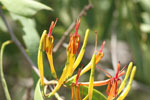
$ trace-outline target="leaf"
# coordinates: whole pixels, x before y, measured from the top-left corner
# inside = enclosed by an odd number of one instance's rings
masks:
[[[0,19],[0,24],[1,22],[0,26],[0,30],[4,31],[2,32],[7,32],[7,29],[1,18]]]
[[[8,10],[9,11],[11,12],[19,15],[31,17],[32,16],[40,10],[44,9],[47,10],[51,10],[53,9],[39,2],[32,0],[0,0],[1,2]]]
[[[26,46],[27,51],[28,49],[28,54],[35,65],[37,65],[37,59],[38,49],[40,38],[37,31],[35,27],[36,27],[35,25],[35,21],[33,19],[21,16],[11,13],[12,18],[15,20],[16,20],[21,23],[22,27],[18,26],[20,25],[17,26],[19,31],[20,31],[21,34],[23,38],[24,42]],[[34,71],[33,73],[34,83],[35,83],[37,82],[38,78],[38,77]],[[36,84],[34,84],[35,87]]]
[[[26,18],[28,17],[21,16],[11,13],[12,18],[15,20],[19,21],[21,23],[22,27],[19,27],[18,26],[20,25],[17,26],[21,33],[27,49],[28,50],[28,54],[35,65],[37,65],[37,58],[38,50],[40,39],[39,35],[38,34],[38,30],[37,32],[36,27],[35,20],[31,18]],[[45,72],[44,74],[45,76],[49,76],[50,75],[50,71],[48,67],[44,67]],[[33,71],[33,77],[35,82],[34,82],[35,84],[38,79],[38,77]],[[48,66],[48,64],[46,62],[46,58],[43,57],[43,60],[44,66]],[[21,29],[22,28],[22,31]]]
[[[37,83],[34,94],[34,100],[44,100],[40,89],[40,78],[39,81]]]
[[[107,100],[107,99],[102,93],[95,89],[93,89],[93,95],[92,100]],[[85,96],[88,94],[88,87],[86,86],[80,86],[80,92],[82,96],[82,92],[84,97]]]
[[[25,33],[21,32],[23,37],[23,39],[27,48],[29,52],[29,55],[34,63],[37,64],[37,59],[38,49],[40,38],[37,31],[35,27],[36,27],[35,25],[35,21],[33,19],[20,16],[15,14],[11,14],[11,15],[14,20],[18,20],[22,25],[22,28],[24,32]]]

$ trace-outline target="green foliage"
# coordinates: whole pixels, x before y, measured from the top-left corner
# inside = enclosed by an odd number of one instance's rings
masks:
[[[93,42],[94,37],[93,34],[95,30],[98,31],[98,44],[102,40],[108,40],[107,44],[110,39],[112,32],[116,33],[118,41],[123,40],[126,44],[127,42],[131,50],[130,54],[132,55],[132,60],[137,66],[136,80],[143,83],[143,85],[150,84],[149,76],[150,64],[150,27],[150,4],[149,0],[116,0],[118,1],[112,0],[100,0],[96,1],[94,0],[92,1],[94,8],[88,11],[87,12],[85,18],[83,15],[82,20],[81,27],[79,30],[79,34],[83,35],[86,28],[90,28],[91,31],[88,47],[91,42]],[[36,66],[37,62],[37,52],[40,38],[39,37],[44,29],[48,29],[51,20],[53,20],[58,16],[58,22],[54,31],[55,38],[56,36],[55,41],[54,45],[55,45],[69,25],[71,24],[74,19],[76,19],[79,13],[88,2],[88,0],[0,0],[0,2],[4,11],[5,17],[7,18],[8,22],[12,27],[17,37],[22,43],[25,48],[28,52],[27,52]],[[58,53],[53,54],[55,55],[54,62],[57,70],[56,71],[57,73],[61,73],[62,66],[64,65],[64,48],[62,48],[58,50]],[[7,30],[0,17],[0,44],[7,39],[11,38],[8,34],[4,34],[8,31]],[[48,65],[45,54],[43,58],[45,60],[44,65],[46,65],[44,68],[46,78],[51,79],[50,68],[49,70]],[[15,71],[16,66],[8,60],[8,65],[12,65]],[[87,59],[82,61],[83,64],[87,63],[86,60],[88,59],[85,57],[83,58]],[[40,13],[36,14],[39,10],[49,10],[47,11],[41,11]],[[15,48],[16,52],[14,55],[18,55],[17,47]],[[11,61],[13,62],[19,61],[19,59],[16,59]],[[88,91],[87,87],[84,87],[86,92],[86,90]],[[106,63],[110,65],[111,61]],[[54,8],[54,12],[48,12],[53,10]],[[6,73],[11,74],[7,70]],[[87,91],[85,94],[83,91],[83,94],[87,95]],[[126,56],[121,57],[126,59]],[[17,71],[13,73],[18,74]],[[5,7],[7,10],[9,11],[5,11]],[[11,50],[7,51],[11,53]],[[26,60],[22,63],[26,63]],[[9,82],[8,85],[12,85]],[[146,94],[144,90],[143,94]],[[131,92],[134,94],[137,92]],[[144,95],[144,96],[146,100],[146,95]],[[65,42],[69,39],[68,37]],[[7,60],[8,55],[5,59]],[[81,40],[82,42],[82,37]],[[117,59],[120,60],[122,59]],[[0,95],[1,97],[1,92]],[[130,94],[129,97],[130,99]]]
[[[34,19],[21,16],[19,16],[15,14],[11,14],[12,18],[15,20],[19,21],[21,23],[22,27],[19,28],[22,28],[23,31],[20,31],[20,32],[22,36],[24,41],[29,53],[29,55],[35,64],[38,64],[36,63],[37,61],[37,55],[38,47],[40,39],[37,31]]]
[[[43,9],[47,10],[51,10],[53,9],[43,4],[33,0],[1,0],[2,3],[9,11],[10,12],[23,16],[26,16],[30,17],[34,15],[36,13],[38,13],[36,12]]]
[[[7,32],[7,29],[3,22],[1,18],[0,19],[0,24],[1,22],[0,26],[0,30],[5,31],[3,32]]]

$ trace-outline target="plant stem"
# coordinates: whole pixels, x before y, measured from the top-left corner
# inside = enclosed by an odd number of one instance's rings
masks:
[[[0,64],[1,62],[0,67],[0,72],[2,84],[4,90],[5,96],[6,94],[6,98],[7,100],[11,100],[11,99],[8,89],[6,81],[4,77],[3,68],[3,54],[5,47],[9,44],[13,42],[11,41],[7,41],[3,43],[1,47],[0,58]]]

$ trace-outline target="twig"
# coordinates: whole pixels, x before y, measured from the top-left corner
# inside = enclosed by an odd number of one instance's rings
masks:
[[[73,22],[64,33],[64,35],[62,37],[55,46],[53,50],[53,52],[57,52],[57,51],[64,42],[66,38],[73,29],[75,26],[75,21],[73,21]],[[79,15],[81,18],[81,16],[86,15],[86,13],[89,9],[93,8],[93,6],[90,2],[89,4],[85,6],[82,10]]]

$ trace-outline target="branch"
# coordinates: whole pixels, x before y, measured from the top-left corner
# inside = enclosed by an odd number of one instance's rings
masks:
[[[66,38],[73,29],[75,26],[75,21],[73,21],[73,22],[64,33],[64,34],[61,39],[60,39],[56,45],[53,50],[53,52],[57,52],[57,51],[60,47],[60,45],[61,47],[64,42]],[[93,8],[93,6],[90,2],[89,4],[85,6],[79,14],[80,17],[84,15],[86,15],[86,13],[89,9]]]

